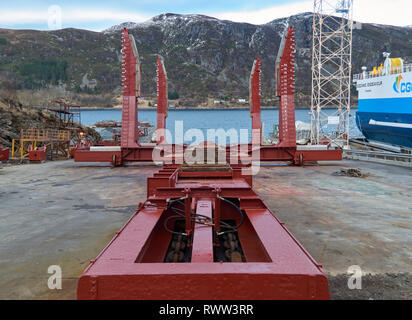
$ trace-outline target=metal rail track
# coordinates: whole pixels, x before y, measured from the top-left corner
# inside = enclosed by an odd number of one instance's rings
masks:
[[[360,150],[355,150],[345,150],[343,155],[344,159],[365,161],[381,163],[400,166],[408,167],[412,167],[412,155],[408,154],[389,152],[366,151]]]
[[[371,151],[392,152],[406,154],[412,154],[412,149],[410,149],[406,147],[399,146],[389,145],[382,143],[376,143],[362,139],[359,138],[355,139],[350,139],[350,144],[355,146],[359,146],[370,150]]]

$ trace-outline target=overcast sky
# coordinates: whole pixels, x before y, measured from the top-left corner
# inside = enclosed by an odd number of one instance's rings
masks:
[[[263,24],[278,18],[286,17],[293,14],[313,11],[313,1],[285,0],[261,0],[257,1],[235,0],[123,0],[119,1],[99,0],[53,0],[0,0],[0,28],[29,29],[37,29],[42,30],[53,29],[60,26],[64,28],[71,27],[100,31],[113,25],[128,21],[137,22],[143,22],[156,15],[168,12],[186,14],[204,14],[218,18],[241,22],[247,22],[255,24]],[[361,22],[388,24],[400,26],[412,25],[412,0],[354,0],[354,19]],[[61,11],[61,25],[55,23],[59,10],[56,10],[56,4]],[[327,0],[333,3],[338,0]]]

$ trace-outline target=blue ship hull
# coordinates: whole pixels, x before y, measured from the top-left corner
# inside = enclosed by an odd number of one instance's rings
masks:
[[[386,58],[384,65],[375,69],[371,72],[364,71],[362,74],[355,76],[355,80],[357,87],[359,102],[356,118],[356,122],[358,127],[365,137],[370,140],[407,148],[412,150],[412,64],[406,64],[404,60],[400,58],[390,58],[388,53],[384,54]]]
[[[397,113],[375,112],[366,112],[358,111],[356,115],[356,122],[359,129],[368,140],[371,140],[412,149],[412,113]]]

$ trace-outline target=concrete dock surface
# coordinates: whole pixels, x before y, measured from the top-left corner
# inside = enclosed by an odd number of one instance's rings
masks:
[[[333,299],[412,299],[412,169],[354,161],[326,162],[301,168],[279,164],[264,164],[254,182],[255,190],[305,248],[323,267],[328,276]],[[25,165],[0,165],[0,299],[75,299],[78,279],[91,260],[95,258],[115,234],[134,213],[139,203],[146,200],[146,178],[160,168],[153,165],[136,165],[120,168],[112,168],[108,165],[76,163],[69,160]],[[60,265],[63,273],[63,290],[51,290],[47,288],[48,267],[52,265]],[[354,265],[360,266],[364,275],[361,290],[349,290],[347,269]],[[343,168],[358,168],[368,176],[364,179],[332,175]]]

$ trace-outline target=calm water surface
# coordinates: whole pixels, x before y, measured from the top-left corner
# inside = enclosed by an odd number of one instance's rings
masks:
[[[170,130],[173,136],[175,129],[175,121],[183,121],[183,127],[185,132],[190,129],[201,129],[205,136],[208,129],[222,129],[226,130],[235,129],[239,132],[240,129],[246,129],[251,131],[251,120],[249,110],[168,110],[168,117],[166,121],[168,130]],[[81,116],[82,123],[87,126],[92,125],[99,121],[106,120],[121,120],[121,109],[114,110],[82,110]],[[278,110],[262,110],[262,121],[264,124],[264,132],[265,136],[269,136],[273,131],[274,124],[278,124]],[[146,121],[156,126],[156,110],[139,110],[138,116],[140,121]],[[296,111],[296,121],[300,121],[310,123],[310,109],[300,109]],[[350,124],[351,136],[362,136],[355,124],[355,115],[356,111],[352,109]]]

